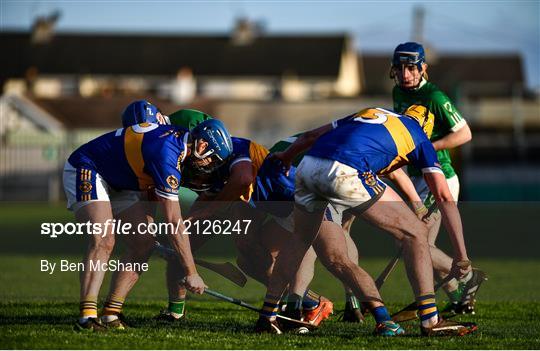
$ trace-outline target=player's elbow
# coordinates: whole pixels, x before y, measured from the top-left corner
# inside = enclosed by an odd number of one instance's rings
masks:
[[[254,181],[255,180],[253,174],[249,173],[248,173],[240,175],[236,178],[235,182],[234,182],[237,187],[243,189],[249,188],[249,187]]]
[[[315,139],[317,135],[316,131],[315,130],[311,130],[306,132],[301,136],[302,139],[311,140]]]
[[[300,136],[301,140],[309,145],[310,145],[316,141],[321,134],[321,131],[318,129],[314,129],[316,130],[311,130],[304,133]]]
[[[454,202],[454,200],[450,192],[448,191],[438,191],[433,194],[435,199],[437,203],[441,203]]]
[[[458,131],[459,135],[459,145],[457,146],[467,143],[472,140],[472,133],[470,128],[466,123],[464,127],[463,127]]]
[[[424,177],[427,183],[431,193],[432,193],[436,202],[439,203],[452,202],[454,200],[448,186],[445,176],[440,172],[433,172],[425,173]]]
[[[471,130],[468,125],[466,126],[465,127],[463,133],[463,143],[466,143],[472,140],[472,134]]]

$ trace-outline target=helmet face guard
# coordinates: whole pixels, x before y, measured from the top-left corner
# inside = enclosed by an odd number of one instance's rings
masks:
[[[395,48],[392,60],[392,67],[400,67],[403,65],[416,65],[419,71],[422,71],[422,64],[426,62],[424,49],[422,45],[414,42],[409,42],[400,44]]]
[[[423,77],[427,79],[427,75],[424,69],[425,59],[425,54],[422,45],[414,42],[401,43],[395,48],[392,59],[390,71],[390,78],[394,80],[397,85],[405,89],[413,89],[418,87]],[[405,67],[409,67],[411,66],[416,67],[419,73],[414,79],[412,86],[408,84],[403,83]]]
[[[191,133],[194,144],[192,155],[192,163],[194,168],[204,173],[210,173],[226,162],[233,152],[232,138],[221,121],[215,119],[211,119],[202,122],[194,128]],[[206,148],[202,154],[198,153],[199,143],[201,139],[208,143]],[[198,162],[210,158],[210,162],[206,164]]]
[[[204,173],[211,173],[217,169],[223,164],[225,163],[225,160],[221,159],[218,154],[216,154],[214,150],[209,147],[206,148],[203,154],[199,154],[197,151],[200,139],[195,139],[194,142],[194,148],[192,154],[191,166],[199,172]],[[211,158],[210,163],[206,164],[202,164],[202,162],[198,162],[206,159]]]
[[[195,147],[194,151],[193,149],[193,154],[196,158],[201,160],[212,156],[215,154],[215,150],[208,147],[205,150],[203,154],[199,154],[197,151],[197,149],[198,143],[200,139],[197,139],[194,141]],[[217,158],[220,159],[219,157],[220,156],[216,154]]]
[[[203,172],[201,173],[198,169],[196,170],[190,165],[183,169],[183,177],[184,181],[183,186],[188,188],[196,192],[204,192],[210,190],[215,182],[219,180],[217,173],[209,173]]]
[[[415,65],[419,71],[422,71],[422,65],[425,61],[418,52],[412,52],[400,51],[394,53],[394,58],[392,62],[393,66],[398,67],[402,65]]]

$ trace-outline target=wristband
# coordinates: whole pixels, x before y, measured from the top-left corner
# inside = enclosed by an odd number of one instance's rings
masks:
[[[463,260],[462,261],[458,261],[454,264],[458,267],[461,268],[466,268],[472,265],[472,262],[469,260]]]
[[[419,207],[414,210],[414,213],[417,215],[421,214],[425,212],[427,212],[427,207],[426,209],[425,205],[423,205]]]

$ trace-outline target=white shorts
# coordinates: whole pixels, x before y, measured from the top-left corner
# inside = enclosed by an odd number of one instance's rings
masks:
[[[360,212],[366,209],[378,200],[387,186],[371,171],[360,171],[337,161],[309,156],[305,156],[297,168],[295,187],[295,202],[310,212],[323,209],[330,203],[340,213],[349,208],[355,208],[356,211]]]
[[[325,215],[324,220],[333,222],[341,226],[342,226],[343,209],[332,204],[329,202],[325,210]],[[278,217],[273,215],[269,215],[276,223],[286,230],[292,233],[294,232],[294,211],[286,217]]]
[[[127,190],[117,191],[111,188],[103,178],[96,172],[90,169],[77,169],[68,162],[66,162],[63,172],[63,183],[67,201],[67,208],[74,212],[94,201],[110,201],[113,213],[116,215],[127,209],[137,202],[146,199],[146,195],[144,192]]]

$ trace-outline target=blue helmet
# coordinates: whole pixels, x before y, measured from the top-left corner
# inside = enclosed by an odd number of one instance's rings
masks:
[[[193,156],[200,160],[210,157],[214,160],[210,166],[211,167],[200,168],[202,167],[196,167],[203,172],[210,172],[226,162],[233,152],[233,146],[231,137],[229,133],[222,122],[216,119],[210,119],[202,122],[193,128],[190,133],[192,137],[194,144]],[[202,139],[208,142],[208,146],[202,155],[197,152],[197,144],[199,139]]]
[[[398,45],[395,49],[392,60],[392,66],[399,66],[403,64],[415,64],[420,72],[422,69],[422,63],[426,63],[424,49],[422,45],[418,43],[414,42],[407,42]]]
[[[157,118],[157,114],[161,112],[159,110],[157,107],[145,100],[138,100],[129,104],[125,109],[122,114],[122,124],[124,128],[129,126],[146,122],[151,123],[155,123],[159,124],[159,120]]]

